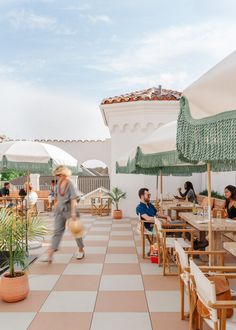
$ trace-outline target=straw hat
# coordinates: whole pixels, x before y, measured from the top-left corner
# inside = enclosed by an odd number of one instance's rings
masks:
[[[82,221],[78,218],[76,219],[78,220],[72,220],[70,217],[68,220],[68,227],[73,236],[78,238],[83,236],[84,232],[84,226]]]
[[[54,176],[63,175],[67,177],[70,177],[71,176],[71,172],[66,166],[60,165],[61,166],[57,166],[54,170],[53,172]]]

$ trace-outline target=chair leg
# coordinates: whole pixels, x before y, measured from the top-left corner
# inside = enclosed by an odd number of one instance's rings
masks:
[[[142,256],[144,260],[146,258],[145,251],[145,236],[143,231],[141,231],[141,234],[142,238],[141,236],[142,244]]]
[[[183,281],[180,278],[180,287],[181,303],[181,320],[184,320],[185,318],[184,303],[184,289],[185,285]]]

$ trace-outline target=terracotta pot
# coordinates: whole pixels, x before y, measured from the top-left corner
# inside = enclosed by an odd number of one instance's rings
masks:
[[[120,210],[114,210],[113,213],[113,219],[122,219],[122,215],[123,217],[122,212],[121,210]]]
[[[6,302],[15,302],[23,300],[26,298],[29,292],[29,285],[28,278],[27,274],[26,274],[22,272],[18,272],[17,275],[19,275],[13,278],[11,276],[10,278],[8,273],[5,274],[1,277],[0,292],[1,299]]]

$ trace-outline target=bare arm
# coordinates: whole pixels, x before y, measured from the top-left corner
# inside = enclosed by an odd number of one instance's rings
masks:
[[[155,223],[155,221],[154,217],[151,217],[146,214],[144,214],[143,213],[142,218],[145,222],[154,223]]]
[[[76,199],[72,199],[71,202],[71,216],[73,220],[76,220],[76,214],[77,216],[76,211],[77,205],[77,201]]]

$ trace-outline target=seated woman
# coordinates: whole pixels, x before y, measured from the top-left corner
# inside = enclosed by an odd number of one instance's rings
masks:
[[[24,191],[25,193],[21,192],[21,196],[23,200],[23,202],[22,200],[23,206],[22,204],[18,206],[18,209],[25,209],[27,204],[27,206],[28,210],[32,211],[32,213],[37,213],[37,208],[36,204],[38,199],[38,195],[37,194],[33,189],[32,183],[25,183],[24,186]],[[28,206],[27,203],[27,201],[28,202]],[[28,190],[28,195],[27,193]],[[24,194],[26,193],[26,195]]]
[[[194,203],[192,202],[197,202],[197,200],[196,195],[194,190],[193,185],[191,182],[188,181],[184,183],[184,187],[185,191],[184,193],[181,192],[181,188],[178,189],[179,193],[181,197],[175,196],[176,198],[181,199],[187,199],[188,201]]]
[[[226,210],[226,215],[228,218],[236,220],[236,187],[232,185],[228,185],[227,187],[226,185],[224,192],[226,200],[224,206],[225,212]]]

